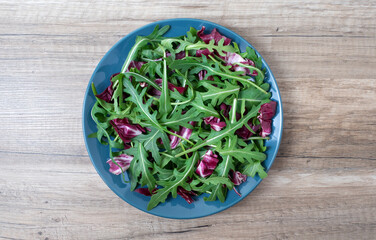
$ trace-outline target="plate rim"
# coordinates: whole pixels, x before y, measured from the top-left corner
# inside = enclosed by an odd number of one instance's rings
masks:
[[[273,164],[278,153],[280,145],[282,140],[283,126],[283,107],[282,100],[279,88],[276,80],[270,67],[267,63],[262,55],[258,52],[256,48],[244,38],[240,35],[233,31],[219,24],[206,20],[195,18],[169,18],[171,19],[166,19],[152,22],[142,26],[128,33],[119,39],[103,56],[96,66],[92,73],[85,92],[83,101],[82,114],[82,131],[84,139],[86,150],[90,159],[90,160],[96,171],[102,180],[110,189],[114,193],[121,199],[133,207],[146,213],[156,216],[171,219],[195,219],[204,217],[216,214],[225,210],[237,204],[246,197],[253,192],[263,179],[259,178],[251,189],[248,193],[244,194],[236,200],[227,206],[220,207],[214,211],[197,216],[189,217],[181,216],[166,216],[143,209],[133,204],[132,202],[128,201],[116,192],[110,184],[106,182],[104,178],[94,162],[91,152],[89,151],[89,147],[86,134],[85,136],[85,111],[86,101],[90,91],[91,87],[91,83],[93,82],[94,74],[98,71],[99,67],[106,57],[108,55],[121,43],[122,43],[124,38],[144,29],[158,24],[167,24],[174,21],[191,21],[198,22],[204,25],[209,24],[216,28],[220,28],[224,29],[232,34],[236,36],[243,41],[247,43],[257,54],[262,60],[264,66],[269,69],[270,77],[274,81],[276,88],[276,96],[273,96],[279,101],[279,111],[281,115],[280,127],[278,134],[280,136],[277,142],[276,149],[271,158],[269,169],[265,169],[268,173]]]

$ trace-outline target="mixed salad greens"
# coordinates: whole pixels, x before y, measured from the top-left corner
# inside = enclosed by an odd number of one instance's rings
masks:
[[[122,174],[125,182],[124,172],[128,171],[132,191],[151,197],[148,210],[165,201],[170,194],[175,198],[179,195],[189,203],[194,202],[194,196],[207,193],[203,200],[224,202],[228,191],[233,190],[239,195],[235,187],[245,181],[247,176],[254,177],[257,173],[262,179],[267,176],[261,163],[266,159],[264,141],[271,132],[271,122],[276,110],[276,102],[270,100],[269,84],[264,82],[265,71],[262,67],[262,62],[253,49],[248,47],[245,52],[241,53],[236,43],[222,35],[215,29],[209,34],[204,34],[205,27],[198,31],[192,27],[185,37],[162,37],[169,29],[169,25],[161,28],[157,26],[149,36],[138,36],[119,73],[112,75],[106,89],[99,95],[93,83],[92,89],[96,99],[91,114],[99,130],[90,137],[96,137],[100,143],[110,146],[109,172],[118,175]]]

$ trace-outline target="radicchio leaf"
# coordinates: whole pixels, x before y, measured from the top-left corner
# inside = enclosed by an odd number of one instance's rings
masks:
[[[178,132],[176,131],[172,131],[175,133],[183,137],[184,138],[189,140],[189,139],[191,136],[193,129],[185,128],[187,127],[181,127],[180,125],[180,128]],[[180,142],[180,138],[177,138],[179,137],[173,135],[169,135],[170,143],[170,145],[171,149],[175,149],[179,143]],[[191,124],[193,127],[195,124],[195,122],[191,121],[188,123]]]
[[[188,204],[190,204],[194,202],[194,198],[193,200],[192,196],[197,196],[197,194],[192,191],[188,191],[183,188],[179,186],[177,189],[177,194],[181,196]]]
[[[118,175],[127,170],[130,166],[133,156],[131,156],[124,154],[122,154],[118,156],[113,158],[113,159],[117,164],[114,163],[111,159],[107,160],[107,162],[110,166],[110,167],[109,171],[114,174],[117,175]],[[120,169],[119,167],[120,165]]]
[[[138,124],[130,124],[127,118],[123,118],[125,119],[115,119],[110,121],[110,124],[114,127],[115,131],[119,134],[119,136],[123,141],[125,143],[130,142],[132,138],[137,136],[145,132],[145,129],[143,128]]]
[[[244,139],[247,139],[254,135],[246,126],[241,127],[243,128],[238,129],[235,133],[236,134],[240,137]],[[260,125],[253,125],[251,120],[247,123],[251,129],[256,133],[260,128]]]
[[[142,65],[146,63],[147,62],[139,61],[131,61],[128,67],[128,72],[131,68],[135,68],[139,70],[141,69]]]
[[[213,38],[215,40],[215,44],[219,44],[218,43],[223,37],[224,39],[224,44],[222,45],[228,45],[231,43],[231,39],[226,37],[222,35],[214,28],[210,34],[204,34],[205,28],[203,25],[201,29],[197,32],[197,36],[201,38],[205,43],[209,43]]]
[[[208,56],[213,54],[214,53],[208,50],[210,49],[204,49],[202,50],[200,49],[196,51],[196,57],[202,57],[200,56],[205,55],[207,58]]]
[[[269,103],[264,103],[266,104],[261,105],[259,112],[260,114],[258,117],[259,120],[261,124],[261,135],[262,137],[266,137],[271,134],[272,129],[271,126],[272,121],[271,120],[275,114],[276,108],[276,104],[278,104],[274,101],[270,101]]]
[[[230,173],[230,179],[234,184],[235,185],[239,185],[247,180],[247,176],[238,171],[235,171],[231,170]]]
[[[213,150],[208,150],[203,157],[203,158],[200,162],[196,170],[196,173],[202,177],[206,177],[211,175],[216,167],[218,163],[218,155],[215,154],[211,151]]]
[[[181,94],[185,93],[186,87],[182,87],[176,86],[173,84],[169,82],[168,83],[168,88],[169,90],[174,91],[175,89]],[[154,96],[159,96],[161,95],[161,91],[158,90],[154,88],[151,89],[151,94]],[[157,79],[156,78],[155,83],[157,83],[160,87],[162,83],[162,79]]]
[[[136,192],[141,194],[145,196],[150,196],[156,192],[157,188],[154,188],[151,193],[148,188],[138,188],[134,190]]]
[[[247,139],[254,135],[246,126],[242,126],[240,129],[236,130],[235,134],[244,139]],[[232,106],[222,103],[220,106],[220,108],[224,116],[227,118],[229,117],[229,113],[232,107]],[[252,130],[256,133],[260,128],[260,125],[253,125],[251,120],[250,119],[247,123]],[[236,119],[239,120],[241,116],[239,113],[236,113]]]
[[[234,64],[237,63],[241,63],[246,65],[255,66],[254,62],[248,59],[245,59],[238,54],[237,53],[227,52],[226,56],[220,58],[223,58],[227,64],[232,66],[230,69],[234,71],[243,71],[244,73],[245,74],[253,76],[257,76],[258,72],[254,70],[251,75],[250,69]]]
[[[211,129],[215,130],[216,131],[220,131],[224,126],[225,128],[226,124],[225,122],[221,122],[221,120],[219,118],[212,116],[208,117],[206,117],[204,118],[204,122],[205,124],[210,125]]]
[[[113,74],[110,78],[110,82],[111,82],[110,86],[105,89],[102,93],[96,95],[96,97],[105,101],[109,103],[110,101],[111,103],[112,96],[114,91],[112,87],[113,87],[113,81],[112,83],[111,79],[119,74],[120,73],[117,73]]]

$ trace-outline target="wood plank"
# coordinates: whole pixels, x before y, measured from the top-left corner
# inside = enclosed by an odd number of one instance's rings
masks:
[[[276,1],[218,1],[214,4],[210,0],[182,2],[177,0],[147,1],[142,0],[112,1],[44,1],[30,0],[19,3],[8,0],[0,0],[0,100],[1,105],[0,124],[0,239],[174,239],[183,237],[193,239],[221,239],[226,238],[249,239],[372,239],[376,234],[376,179],[374,170],[376,166],[376,67],[376,1]],[[175,17],[202,18],[225,26],[245,37],[265,58],[271,67],[280,87],[284,108],[284,125],[283,140],[277,157],[268,176],[252,194],[235,206],[216,215],[194,220],[173,220],[156,217],[139,211],[121,200],[103,183],[91,164],[84,145],[81,127],[81,116],[83,97],[92,72],[103,55],[126,34],[150,22]]]

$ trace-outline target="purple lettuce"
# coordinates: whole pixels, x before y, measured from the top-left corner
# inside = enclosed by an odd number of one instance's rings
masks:
[[[208,50],[210,49],[205,49],[203,50],[197,50],[196,53],[196,57],[202,57],[200,56],[205,55],[207,58],[208,56],[213,54],[214,53]]]
[[[175,55],[175,59],[178,60],[183,58],[186,57],[186,52],[184,51],[182,51],[176,54]],[[169,56],[168,55],[168,54],[170,55],[172,55],[169,53],[165,55]]]
[[[96,97],[105,101],[109,103],[111,102],[112,96],[114,91],[112,87],[113,87],[113,82],[111,81],[113,77],[117,76],[120,73],[114,73],[110,78],[110,86],[109,86],[101,93],[96,95]],[[147,62],[135,61],[131,61],[131,62],[128,67],[127,71],[128,71],[132,68],[136,68],[139,70],[140,70],[142,65],[146,63]]]
[[[232,107],[233,106],[227,105],[224,103],[223,102],[220,106],[220,110],[221,110],[223,115],[228,119],[229,117],[229,113]],[[241,117],[240,113],[236,113],[236,120],[239,120]]]
[[[249,69],[245,67],[241,67],[241,66],[234,64],[236,63],[240,63],[251,66],[255,66],[254,62],[248,59],[245,59],[238,54],[237,53],[227,52],[226,56],[224,57],[220,57],[224,59],[227,65],[231,65],[233,67],[229,68],[234,71],[241,71],[245,74],[253,76],[257,76],[258,72],[254,70],[251,74],[250,69]]]
[[[240,129],[236,130],[235,134],[244,139],[247,139],[254,135],[246,126],[242,126]],[[229,113],[232,107],[232,106],[222,103],[220,106],[220,110],[221,110],[223,115],[227,118],[229,118]],[[252,120],[249,120],[247,124],[248,124],[251,129],[252,129],[256,134],[260,127],[260,125],[254,125],[252,124]],[[241,117],[242,116],[238,113],[236,113],[236,118],[238,121]]]
[[[235,185],[239,185],[247,180],[247,176],[243,174],[242,175],[239,171],[235,171],[231,170],[230,173],[230,179],[234,184]]]
[[[266,104],[261,105],[259,112],[260,114],[258,117],[259,120],[261,124],[261,135],[262,137],[266,137],[271,134],[272,129],[271,126],[272,121],[271,120],[275,114],[276,110],[276,105],[278,104],[274,101],[270,101],[269,103],[264,103]]]
[[[203,157],[203,158],[200,162],[195,172],[202,177],[206,177],[211,175],[216,167],[219,160],[218,159],[218,155],[215,154],[211,151],[213,150],[208,150]]]
[[[141,194],[145,196],[150,196],[154,194],[155,194],[155,193],[157,190],[157,188],[154,188],[151,193],[148,188],[138,188],[134,190],[136,192]]]
[[[205,70],[201,70],[198,74],[198,76],[199,80],[203,80],[205,77],[207,73],[207,71]],[[214,80],[213,76],[210,76],[206,79],[209,80],[214,81]]]
[[[224,126],[225,128],[226,124],[225,122],[220,122],[222,121],[218,118],[213,116],[209,117],[205,117],[204,119],[204,123],[208,125],[210,125],[211,129],[215,130],[216,131],[220,131]]]
[[[240,137],[244,139],[248,139],[252,136],[254,135],[246,126],[242,126],[240,129],[236,130],[235,134],[236,134]],[[260,125],[253,125],[251,120],[249,120],[247,124],[248,124],[251,129],[256,133],[260,129]]]
[[[168,83],[168,89],[172,91],[176,90],[175,89],[181,94],[185,93],[186,87],[182,87],[176,86],[173,84],[169,82]],[[154,96],[159,96],[161,95],[161,91],[158,90],[154,88],[151,89],[151,94]],[[162,79],[156,79],[155,82],[157,84],[160,86],[162,85]]]
[[[191,129],[180,126],[179,131],[172,131],[176,134],[183,137],[184,138],[189,140],[190,137],[192,133],[193,129]],[[181,139],[178,137],[173,135],[169,135],[170,143],[170,145],[171,149],[175,149],[179,143]],[[195,122],[194,121],[190,121],[189,124],[192,124],[190,125],[195,126]]]
[[[147,62],[139,61],[131,61],[128,67],[128,72],[131,68],[135,68],[139,70],[141,69],[142,65],[143,65]]]
[[[111,79],[119,74],[120,73],[117,73],[113,74],[110,78],[110,86],[105,89],[102,93],[96,95],[96,97],[105,101],[109,103],[111,102],[111,99],[114,91],[112,87],[113,87],[113,81],[112,83]]]
[[[133,158],[133,156],[131,156],[124,154],[122,154],[118,156],[113,158],[114,160],[119,166],[117,166],[110,158],[107,162],[110,166],[110,167],[109,171],[114,174],[117,175],[121,174],[121,173],[126,171],[128,169]],[[120,169],[119,167],[120,165]]]
[[[177,189],[177,194],[179,195],[189,204],[193,203],[194,201],[192,197],[193,196],[197,196],[197,194],[196,193],[192,191],[188,191],[183,188],[179,186]]]
[[[204,34],[205,28],[203,25],[201,29],[197,32],[197,36],[201,38],[205,43],[209,43],[213,38],[215,42],[216,45],[223,37],[224,39],[224,44],[222,45],[228,45],[231,43],[231,39],[226,37],[222,35],[214,28],[210,34]]]
[[[110,121],[110,123],[118,134],[121,139],[122,139],[124,143],[126,143],[130,142],[132,138],[141,134],[145,132],[145,129],[143,128],[138,124],[130,124],[127,118],[123,118],[125,119],[115,119]]]

